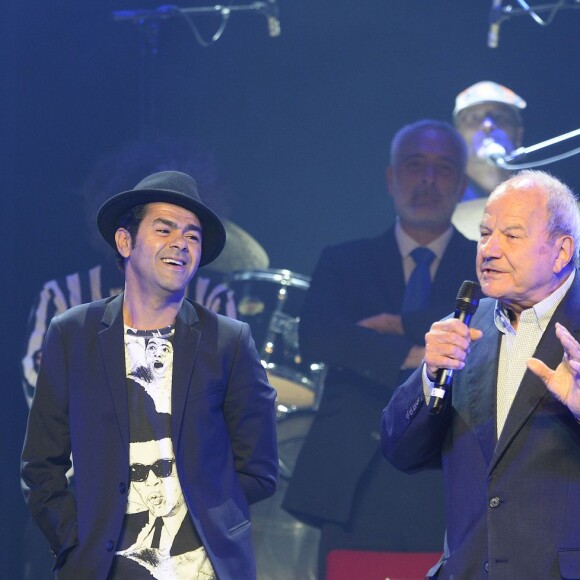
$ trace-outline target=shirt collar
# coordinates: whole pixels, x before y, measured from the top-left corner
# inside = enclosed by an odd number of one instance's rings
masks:
[[[531,311],[533,314],[541,331],[544,332],[554,312],[573,282],[575,275],[575,268],[563,284],[547,297],[522,313]],[[494,313],[494,319],[496,327],[503,333],[510,332],[515,334],[515,330],[512,326],[507,308],[497,299],[495,306]]]
[[[422,246],[404,231],[400,223],[399,219],[396,220],[394,232],[401,256],[404,259],[410,256],[411,252],[416,248]],[[429,248],[435,255],[437,260],[441,260],[448,244],[453,234],[453,228],[451,225],[442,235],[423,247]]]

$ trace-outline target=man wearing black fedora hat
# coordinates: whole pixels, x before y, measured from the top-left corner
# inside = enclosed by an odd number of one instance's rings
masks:
[[[51,319],[74,306],[121,294],[124,287],[124,274],[110,248],[94,224],[99,207],[114,194],[130,189],[145,176],[161,171],[174,170],[194,175],[198,190],[203,192],[203,199],[219,216],[226,230],[226,245],[217,259],[197,271],[188,286],[186,297],[217,313],[237,318],[235,293],[224,281],[231,271],[269,268],[269,258],[264,248],[247,232],[231,221],[231,200],[235,195],[212,150],[192,136],[180,137],[157,134],[143,139],[131,139],[105,151],[94,159],[89,170],[72,191],[63,185],[68,207],[57,215],[53,226],[63,230],[60,236],[52,237],[46,249],[55,248],[53,258],[47,266],[49,277],[43,278],[31,304],[25,330],[21,362],[21,386],[28,408],[33,399],[42,352],[42,344]],[[53,580],[52,560],[46,540],[31,518],[27,518],[22,540],[23,565],[22,580]],[[59,240],[69,239],[73,231],[65,225],[72,216],[80,218],[74,230],[80,234],[71,253],[58,252]],[[74,474],[72,468],[68,474],[70,483],[74,486]],[[41,268],[36,271],[40,277],[45,269]]]
[[[58,578],[87,579],[144,578],[255,578],[255,569],[247,506],[275,492],[277,469],[274,401],[276,393],[269,385],[246,324],[223,317],[185,299],[185,289],[198,268],[218,257],[225,243],[225,230],[218,216],[202,202],[192,177],[176,171],[164,171],[145,178],[133,189],[112,197],[101,206],[96,220],[101,235],[116,251],[125,271],[125,291],[120,296],[78,306],[54,318],[47,333],[23,451],[22,475],[31,514],[51,544]],[[75,491],[69,490],[65,474],[71,465],[71,452],[75,462]]]

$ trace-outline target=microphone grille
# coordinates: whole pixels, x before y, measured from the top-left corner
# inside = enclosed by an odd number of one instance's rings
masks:
[[[462,284],[457,295],[456,302],[456,309],[472,314],[475,313],[482,295],[481,286],[477,283],[472,281],[466,280]]]
[[[504,156],[507,154],[505,147],[498,143],[492,140],[485,140],[481,147],[477,151],[476,155],[482,159],[487,159],[495,155]]]

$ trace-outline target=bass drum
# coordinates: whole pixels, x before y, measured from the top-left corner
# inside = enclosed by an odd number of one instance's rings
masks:
[[[279,418],[277,426],[280,476],[276,493],[272,497],[251,506],[250,510],[252,519],[253,541],[257,564],[257,580],[316,580],[319,536],[319,530],[302,523],[295,519],[281,507],[287,489],[292,475],[297,458],[315,415],[314,410],[299,410],[289,413],[284,413]]]

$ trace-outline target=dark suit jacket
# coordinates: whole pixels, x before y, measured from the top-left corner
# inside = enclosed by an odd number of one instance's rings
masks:
[[[445,482],[448,552],[439,578],[500,579],[504,580],[521,579],[580,578],[580,427],[568,409],[554,398],[535,375],[526,371],[498,442],[496,434],[496,389],[500,335],[493,318],[494,300],[483,299],[471,325],[483,331],[483,337],[472,344],[465,368],[454,376],[451,405],[449,399],[439,415],[429,415],[425,406],[419,370],[398,389],[384,412],[382,429],[383,451],[393,465],[409,472],[442,464]],[[576,280],[554,314],[534,355],[553,369],[562,361],[563,350],[555,335],[555,322],[562,322],[578,339],[580,334],[580,278],[576,274]]]
[[[58,579],[105,579],[115,553],[125,511],[129,484],[129,424],[123,341],[122,295],[71,309],[53,319],[47,333],[35,397],[32,405],[23,453],[22,479],[30,489],[27,499],[33,516],[45,534],[57,558]],[[175,325],[172,400],[172,436],[178,473],[190,515],[220,579],[255,578],[247,504],[274,494],[277,474],[277,454],[275,428],[274,390],[270,387],[252,341],[248,325],[212,313],[186,300],[178,314]],[[75,463],[75,494],[67,489],[65,473],[69,467],[71,450]]]
[[[475,276],[476,245],[455,231],[434,279],[429,307],[404,317],[405,336],[382,334],[355,325],[358,320],[384,312],[399,314],[401,310],[405,286],[402,261],[392,228],[379,237],[349,242],[325,249],[314,273],[301,315],[300,330],[301,350],[308,359],[324,361],[329,367],[320,408],[300,454],[283,506],[294,515],[314,525],[327,521],[344,523],[349,520],[356,489],[371,460],[380,453],[379,438],[381,412],[397,385],[401,366],[412,346],[424,344],[424,335],[432,322],[452,311],[456,294],[462,282]]]

